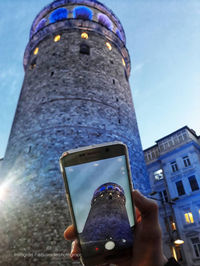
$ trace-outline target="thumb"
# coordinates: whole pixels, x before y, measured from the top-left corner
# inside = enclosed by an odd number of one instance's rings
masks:
[[[154,200],[148,199],[142,195],[139,191],[136,190],[132,192],[132,197],[136,207],[138,208],[141,214],[142,220],[143,223],[147,222],[149,224],[153,223],[158,222],[158,206],[156,202]]]

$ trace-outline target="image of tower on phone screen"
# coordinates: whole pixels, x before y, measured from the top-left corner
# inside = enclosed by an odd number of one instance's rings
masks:
[[[133,238],[132,230],[134,226],[134,214],[132,204],[131,194],[127,168],[126,163],[126,159],[124,155],[114,157],[67,167],[65,168],[73,209],[75,220],[83,254],[87,252],[86,256],[95,256],[97,252],[112,254],[120,251],[132,246]]]
[[[108,253],[113,251],[122,250],[127,247],[131,247],[133,243],[133,239],[132,232],[129,221],[125,204],[126,204],[126,199],[123,188],[118,184],[109,182],[101,185],[95,191],[93,197],[91,201],[91,207],[84,227],[83,231],[80,235],[80,239],[82,248],[84,253],[84,249],[87,250],[87,256],[95,255],[98,251],[106,252]]]

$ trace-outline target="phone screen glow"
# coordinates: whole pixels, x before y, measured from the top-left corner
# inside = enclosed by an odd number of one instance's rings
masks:
[[[91,208],[91,203],[94,198],[94,194],[96,190],[97,195],[97,188],[101,187],[100,190],[108,192],[107,195],[113,195],[107,190],[112,188],[112,186],[109,188],[107,183],[112,183],[116,184],[115,190],[117,189],[120,191],[117,185],[122,188],[125,196],[125,206],[128,217],[130,227],[134,226],[133,210],[131,198],[131,193],[130,191],[125,155],[91,162],[68,167],[65,168],[70,194],[71,199],[78,232],[80,234],[82,233]],[[105,197],[105,194],[101,193],[104,195],[99,194],[99,197]],[[107,186],[100,187],[104,184],[107,184]],[[111,205],[108,205],[108,212]],[[115,194],[119,197],[120,193],[116,192],[119,194]],[[98,212],[101,212],[100,208]]]

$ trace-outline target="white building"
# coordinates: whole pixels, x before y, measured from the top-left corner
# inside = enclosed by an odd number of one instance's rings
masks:
[[[200,266],[200,136],[196,135],[195,131],[186,126],[157,141],[155,145],[149,148],[144,151],[145,158],[150,178],[150,182],[152,191],[151,196],[158,199],[160,210],[160,221],[163,232],[164,249],[167,256],[174,255],[181,264],[181,265],[194,266]],[[184,240],[184,244],[178,246],[173,243],[178,238]]]

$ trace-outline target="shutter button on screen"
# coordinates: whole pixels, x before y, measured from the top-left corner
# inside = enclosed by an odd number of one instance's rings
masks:
[[[108,241],[107,243],[106,241],[105,248],[105,249],[109,250],[113,250],[115,247],[115,243],[112,241]]]

